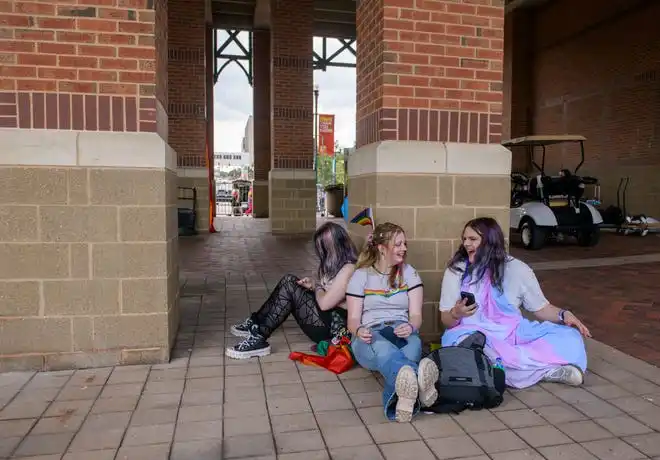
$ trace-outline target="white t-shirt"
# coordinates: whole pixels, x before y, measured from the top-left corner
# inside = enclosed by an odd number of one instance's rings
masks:
[[[539,311],[549,303],[542,291],[538,281],[532,269],[525,263],[511,256],[505,264],[502,286],[506,299],[515,306],[523,308],[531,312]],[[440,302],[439,306],[441,311],[450,311],[460,298],[463,272],[457,272],[447,268],[445,271],[442,283]],[[470,291],[475,292],[478,286],[471,286]],[[463,263],[458,265],[463,271],[466,265]]]

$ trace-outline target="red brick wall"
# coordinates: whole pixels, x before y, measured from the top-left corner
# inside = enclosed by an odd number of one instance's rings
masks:
[[[88,0],[79,5],[69,1],[27,2],[15,0],[0,0],[0,123],[0,127],[14,127],[40,129],[70,129],[96,131],[156,131],[155,26],[155,14],[152,0]]]
[[[157,120],[158,124],[157,129],[162,138],[167,141],[168,137],[167,109],[168,105],[168,0],[155,0],[155,8],[156,12],[155,21],[156,31],[155,35],[156,45],[156,102]]]
[[[169,121],[168,143],[178,153],[178,165],[182,167],[206,167],[206,77],[205,0],[168,0],[168,101],[167,110]]]
[[[583,173],[597,175],[603,183],[603,199],[612,204],[616,199],[616,188],[620,176],[631,175],[631,183],[629,191],[630,211],[651,213],[657,218],[660,214],[660,143],[660,44],[657,31],[657,19],[660,15],[660,3],[652,1],[614,0],[603,2],[596,0],[557,0],[535,13],[534,115],[534,130],[539,133],[578,133],[587,136],[587,157]],[[550,148],[547,162],[551,171],[577,165],[577,146]]]
[[[271,46],[272,60],[271,73],[272,117],[271,140],[274,168],[312,169],[313,165],[313,71],[312,63],[313,49],[313,0],[271,0]]]
[[[414,140],[488,143],[500,141],[501,133],[504,7],[502,0],[488,0],[476,1],[362,0],[357,9],[358,66],[357,71],[357,146],[383,140]]]
[[[271,62],[270,55],[271,49],[270,30],[254,30],[253,35],[253,97],[254,161],[254,180],[268,180],[268,174],[271,168],[271,144],[270,133],[271,95],[271,81],[270,70]]]

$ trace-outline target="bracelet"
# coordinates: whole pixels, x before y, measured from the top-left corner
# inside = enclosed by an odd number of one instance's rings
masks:
[[[567,311],[568,310],[563,309],[559,311],[558,316],[559,321],[561,324],[565,324],[565,315]]]
[[[418,331],[417,329],[412,323],[408,322],[406,323],[411,326],[412,332],[410,333],[414,333]]]

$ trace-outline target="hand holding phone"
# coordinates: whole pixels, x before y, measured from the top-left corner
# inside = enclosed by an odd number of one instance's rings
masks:
[[[451,312],[456,319],[460,319],[466,317],[472,316],[476,312],[477,308],[476,300],[474,294],[468,292],[462,291],[461,294],[461,299],[457,301],[454,307]]]
[[[474,294],[469,292],[463,291],[461,291],[461,298],[462,300],[466,300],[465,305],[469,307],[476,307],[476,302]]]

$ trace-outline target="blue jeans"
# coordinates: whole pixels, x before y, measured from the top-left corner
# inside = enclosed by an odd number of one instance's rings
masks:
[[[383,375],[385,383],[383,394],[383,403],[385,415],[389,420],[394,420],[397,397],[395,393],[395,385],[397,374],[402,366],[408,365],[417,371],[422,352],[422,343],[418,333],[414,333],[405,339],[400,339],[402,343],[398,346],[383,336],[380,332],[389,327],[393,329],[403,321],[391,321],[369,327],[372,333],[372,341],[368,344],[355,335],[351,344],[353,353],[358,363],[363,367],[372,371],[377,371]],[[418,402],[414,410],[414,415],[419,411],[420,407]]]

